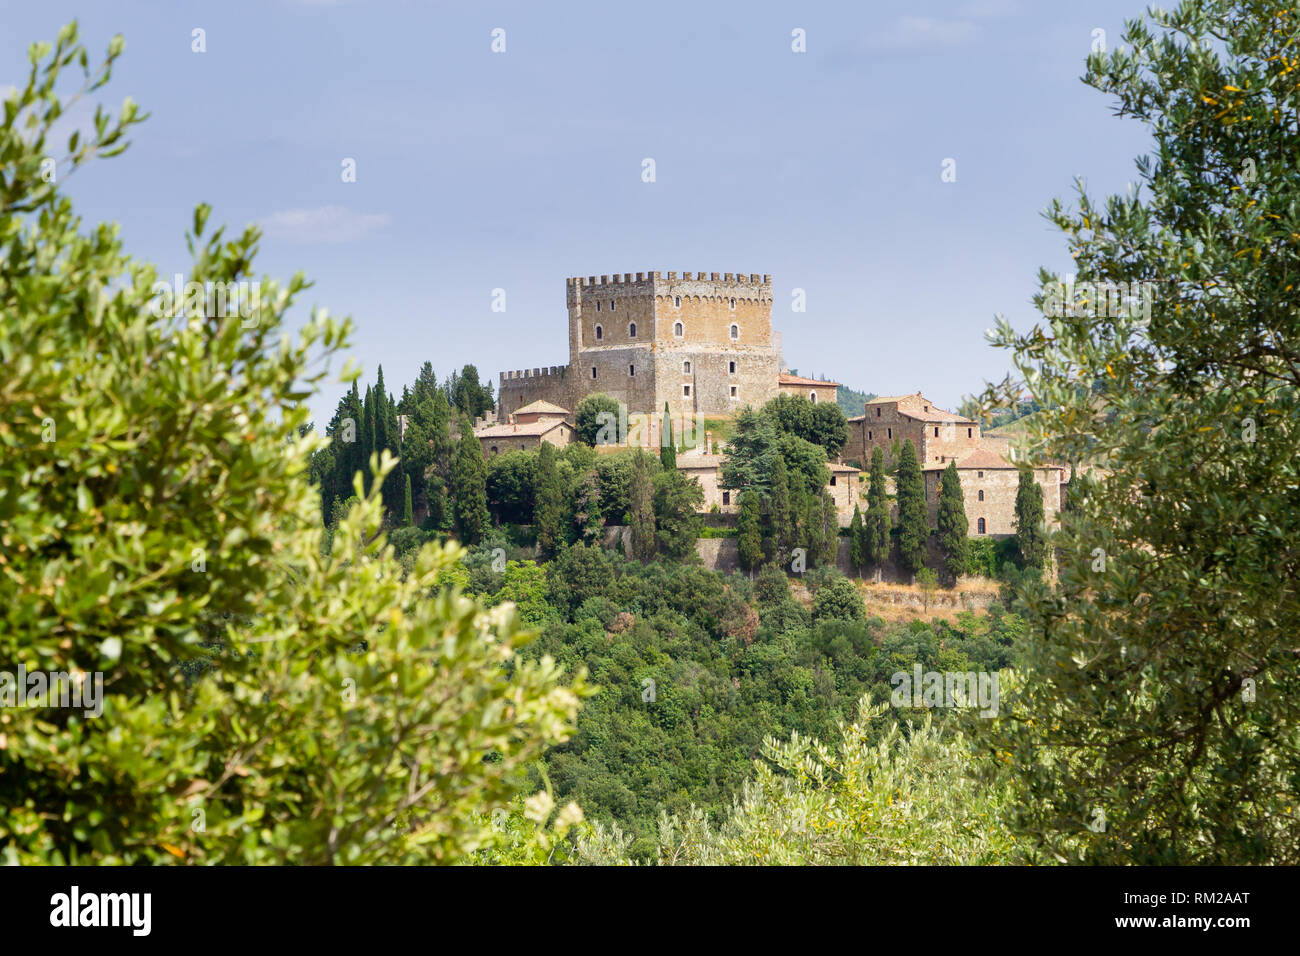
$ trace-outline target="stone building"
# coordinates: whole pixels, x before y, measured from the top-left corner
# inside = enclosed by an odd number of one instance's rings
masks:
[[[882,448],[888,461],[893,460],[894,451],[910,438],[924,467],[963,458],[981,447],[980,427],[976,422],[938,407],[918,391],[915,395],[879,397],[866,403],[863,415],[849,418],[849,439],[844,451],[844,457],[868,467],[874,447]]]
[[[481,443],[485,459],[507,451],[538,449],[543,441],[561,448],[567,445],[574,439],[574,430],[567,420],[570,412],[566,409],[544,401],[536,401],[507,416],[505,421],[484,420],[476,424],[474,433]]]
[[[865,494],[861,485],[862,472],[858,469],[841,461],[827,463],[832,476],[827,489],[834,500],[840,524],[846,526],[850,523],[855,506],[866,509]]]
[[[783,394],[808,398],[812,403],[827,402],[833,404],[837,402],[837,391],[840,383],[798,376],[783,370],[778,376],[778,391]]]
[[[956,466],[962,489],[965,512],[969,523],[969,537],[1006,537],[1016,533],[1015,504],[1019,480],[1019,468],[1002,456],[987,449],[979,449],[957,461]],[[1049,527],[1055,524],[1062,505],[1064,470],[1058,466],[1046,466],[1034,469],[1034,480],[1042,487],[1045,524]],[[942,473],[948,464],[928,462],[922,466],[930,527],[936,527]]]
[[[566,279],[570,360],[567,365],[500,373],[498,411],[503,417],[539,399],[572,410],[587,394],[604,393],[624,403],[630,413],[660,413],[666,404],[673,415],[728,417],[747,405],[760,406],[778,393],[781,368],[779,336],[773,333],[771,275],[720,273],[643,272]],[[817,383],[823,389],[836,383]]]

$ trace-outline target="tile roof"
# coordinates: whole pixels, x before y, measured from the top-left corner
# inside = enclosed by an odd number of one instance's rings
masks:
[[[798,376],[784,372],[779,374],[779,385],[814,386],[819,385],[831,387],[839,387],[841,383]]]
[[[565,421],[557,419],[525,423],[501,423],[487,426],[474,431],[475,438],[484,439],[519,437],[534,437],[543,435],[558,427],[570,428]]]
[[[569,412],[568,410],[543,400],[537,400],[516,410],[513,414],[554,414],[567,416]]]

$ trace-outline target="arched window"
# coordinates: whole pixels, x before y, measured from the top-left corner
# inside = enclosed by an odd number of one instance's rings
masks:
[[[809,394],[809,399],[812,404],[816,404],[818,400],[817,392],[813,389]]]
[[[729,362],[729,373],[733,375],[736,371],[736,363],[734,360]]]
[[[691,374],[691,361],[687,360],[683,362],[683,374]]]
[[[490,446],[490,451],[494,454],[498,452],[498,450],[497,446],[493,445],[494,446]]]
[[[629,323],[628,330],[628,334],[630,338],[635,338],[637,335],[637,327],[635,322],[631,322],[633,323]]]
[[[984,492],[982,489],[978,491],[978,501],[982,502],[985,500],[984,496]]]
[[[679,338],[684,336],[684,325],[679,321],[674,324],[674,336]]]
[[[674,296],[674,307],[681,307],[681,300],[680,296]]]
[[[601,311],[601,303],[598,299],[596,303],[597,307],[597,312]]]
[[[595,339],[600,342],[603,338],[603,329],[601,325],[597,324],[595,327]]]
[[[984,518],[980,517],[977,521],[977,534],[986,534],[986,523]]]
[[[738,340],[739,336],[739,329],[738,325],[733,323],[730,327],[730,337],[733,341]]]
[[[736,307],[736,300],[733,296],[729,301],[729,308],[734,311]]]

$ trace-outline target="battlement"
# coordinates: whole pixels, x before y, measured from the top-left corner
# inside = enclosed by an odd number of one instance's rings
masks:
[[[504,371],[499,374],[501,383],[530,380],[542,380],[563,377],[569,368],[565,366],[558,366],[510,371]]]
[[[566,289],[578,289],[592,287],[624,286],[659,281],[678,281],[678,273],[674,271],[664,273],[660,271],[631,273],[566,278]],[[765,274],[682,272],[679,281],[720,282],[740,285],[771,286],[771,274]]]

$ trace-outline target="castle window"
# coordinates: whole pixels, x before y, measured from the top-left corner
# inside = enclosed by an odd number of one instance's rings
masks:
[[[887,438],[892,439],[892,427],[887,429]],[[594,368],[593,370],[593,378],[594,376]]]
[[[986,534],[986,523],[984,517],[979,517],[977,523],[977,534]]]
[[[612,298],[611,301],[611,312],[615,310],[615,302]]]
[[[599,300],[598,299],[596,303],[597,307],[597,312],[601,311],[601,304]]]
[[[730,397],[734,399],[738,397],[738,387],[734,385],[730,387]]]
[[[722,505],[730,505],[731,502],[730,497],[730,491],[722,491]]]
[[[730,337],[733,341],[738,340],[739,336],[739,329],[738,325],[733,323],[730,327]]]
[[[734,311],[736,307],[736,300],[733,296],[729,301],[729,308]],[[733,334],[733,338],[735,337]]]
[[[629,365],[628,370],[629,368],[629,376],[635,376],[635,369],[634,365]]]
[[[984,501],[984,492],[982,489],[978,491],[978,501]]]
[[[603,327],[599,324],[595,326],[595,339],[600,342],[603,338]]]
[[[597,378],[597,368],[592,366],[591,370],[592,374],[592,378],[595,379]]]
[[[868,434],[868,441],[874,440],[873,439],[872,433],[869,429]]]
[[[973,433],[972,435],[973,430],[972,428],[968,428],[967,430],[968,434],[968,439],[973,437]]]
[[[736,371],[736,361],[729,361],[729,373],[733,375]]]
[[[939,430],[937,426],[934,429],[934,437],[938,438],[939,434]]]
[[[683,396],[688,398],[691,394],[691,385],[687,384],[683,386]]]
[[[679,338],[684,336],[684,325],[679,321],[674,324],[674,336]]]
[[[984,477],[983,471],[978,471],[977,473],[977,477],[982,478]]]
[[[814,390],[809,392],[809,399],[812,404],[816,404],[818,400],[817,392]]]
[[[680,296],[674,296],[674,306],[679,308],[681,305],[681,300]]]
[[[683,374],[691,374],[691,361],[687,360],[683,362]]]
[[[881,408],[877,407],[877,417],[881,417]]]
[[[628,330],[628,334],[630,338],[635,338],[637,334],[637,327],[635,322],[629,323]]]

